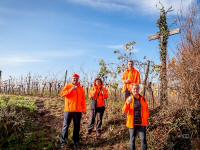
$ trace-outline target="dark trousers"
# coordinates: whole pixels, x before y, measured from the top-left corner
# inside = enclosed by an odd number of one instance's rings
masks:
[[[131,94],[131,92],[130,91],[126,89],[125,94],[125,102],[126,100]]]
[[[141,142],[141,150],[147,150],[147,146],[146,133],[146,127],[142,126],[134,126],[134,128],[129,128],[130,140],[130,146],[131,150],[135,150],[135,143],[137,134],[139,133],[139,135]]]
[[[94,127],[96,115],[97,115],[97,120],[96,131],[99,133],[101,133],[101,129],[102,125],[103,116],[105,109],[105,107],[98,107],[100,108],[96,107],[98,108],[92,109],[91,116],[91,118],[90,123],[88,127],[88,133],[91,133]]]
[[[68,138],[68,131],[71,121],[72,119],[73,121],[74,128],[73,131],[73,140],[74,144],[78,144],[79,143],[79,139],[80,125],[82,114],[81,112],[65,112],[64,115],[63,129],[62,131],[61,142],[62,144],[67,142],[66,141]]]

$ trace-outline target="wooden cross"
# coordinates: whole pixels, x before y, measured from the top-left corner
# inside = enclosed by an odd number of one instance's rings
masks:
[[[158,34],[147,37],[149,38],[149,41],[154,40],[155,40],[159,39],[160,41],[161,47],[164,47],[161,51],[162,54],[160,54],[161,60],[161,65],[160,78],[161,82],[160,85],[161,83],[160,94],[160,101],[162,106],[166,104],[164,103],[168,104],[167,93],[167,86],[168,82],[167,77],[167,69],[166,64],[167,64],[166,60],[167,54],[167,44],[166,40],[164,43],[163,38],[163,33],[158,33]],[[180,29],[178,28],[173,30],[172,30],[168,32],[168,36],[174,35],[180,33]],[[164,58],[163,56],[164,53]]]
[[[149,41],[154,40],[160,39],[161,38],[160,33],[153,35],[148,37]],[[180,33],[180,28],[176,28],[178,29],[174,29],[168,32],[170,33],[168,34],[169,36],[174,35]]]

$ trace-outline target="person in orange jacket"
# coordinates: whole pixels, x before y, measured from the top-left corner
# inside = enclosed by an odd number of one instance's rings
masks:
[[[124,94],[125,92],[125,101],[129,95],[130,97],[131,91],[131,85],[134,84],[140,84],[141,82],[140,76],[140,72],[133,67],[134,64],[132,60],[129,60],[128,63],[128,68],[124,73],[122,79],[124,85],[122,91]]]
[[[147,100],[142,96],[139,93],[139,85],[137,84],[135,84],[132,86],[131,95],[127,98],[122,110],[123,112],[123,113],[127,114],[127,120],[126,125],[129,129],[131,150],[135,150],[135,143],[137,134],[139,134],[141,140],[141,144],[142,150],[146,150],[147,149],[146,130],[147,125],[148,127],[149,112]]]
[[[94,85],[90,91],[89,96],[89,97],[92,101],[92,106],[91,119],[88,128],[88,134],[91,134],[94,127],[95,119],[97,114],[97,118],[96,133],[97,137],[101,135],[101,131],[103,116],[105,109],[106,101],[105,101],[108,97],[108,92],[107,88],[103,85],[103,81],[99,78],[96,78],[94,82]]]
[[[64,117],[63,127],[61,139],[61,148],[63,148],[67,143],[66,139],[68,139],[68,131],[71,121],[72,119],[73,121],[74,126],[73,133],[73,138],[74,146],[78,148],[79,142],[80,125],[81,121],[82,113],[86,113],[86,105],[85,92],[83,86],[81,86],[79,80],[80,76],[78,74],[74,74],[72,77],[72,79],[71,83],[66,85],[61,92],[61,96],[65,98]]]

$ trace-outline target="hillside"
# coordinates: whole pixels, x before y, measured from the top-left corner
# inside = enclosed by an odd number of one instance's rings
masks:
[[[63,99],[57,98],[28,97],[18,96],[0,96],[1,118],[0,120],[1,126],[0,142],[0,148],[12,150],[13,149],[59,149],[59,137],[61,132],[63,119],[63,107],[64,103]],[[197,136],[200,130],[199,125],[200,115],[199,110],[192,109],[186,106],[172,105],[168,108],[157,108],[151,111],[150,125],[147,132],[149,149],[199,149],[199,144]],[[121,112],[121,108],[123,104],[123,101],[115,101],[109,100],[108,106],[105,115],[103,122],[103,131],[102,135],[98,140],[96,137],[95,132],[90,136],[86,135],[87,124],[89,120],[89,116],[90,110],[88,110],[86,115],[83,114],[81,130],[81,149],[106,149],[104,150],[113,149],[129,149],[129,137],[128,130],[125,126],[125,117]],[[72,149],[72,129],[70,129],[69,144],[65,149]]]

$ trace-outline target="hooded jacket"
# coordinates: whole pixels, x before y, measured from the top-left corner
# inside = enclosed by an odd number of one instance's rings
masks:
[[[123,92],[127,91],[126,90],[126,89],[130,91],[131,89],[132,84],[140,84],[141,82],[140,76],[140,72],[138,71],[134,68],[130,69],[132,70],[127,69],[124,73],[122,79],[122,80],[124,84],[122,91]],[[126,80],[130,80],[130,83],[125,83]]]
[[[90,91],[89,96],[90,99],[97,100],[97,106],[95,107],[105,107],[105,100],[108,99],[109,95],[108,97],[108,91],[106,87],[105,88],[103,84],[99,86],[95,85],[97,84],[95,82],[94,85]]]
[[[127,114],[127,119],[126,126],[129,128],[134,128],[134,98],[132,95],[132,101],[129,105],[127,102],[127,99],[122,109],[122,112],[126,114]],[[142,121],[141,126],[148,126],[149,122],[148,123],[149,116],[149,112],[148,105],[147,101],[143,96],[139,95],[139,99],[141,106],[141,117]]]
[[[80,83],[78,84],[76,89],[72,89],[74,88],[74,85],[73,84],[69,84],[65,86],[63,90],[61,92],[61,96],[65,98],[65,103],[64,112],[86,112],[86,105],[85,92],[83,86],[80,85]]]

